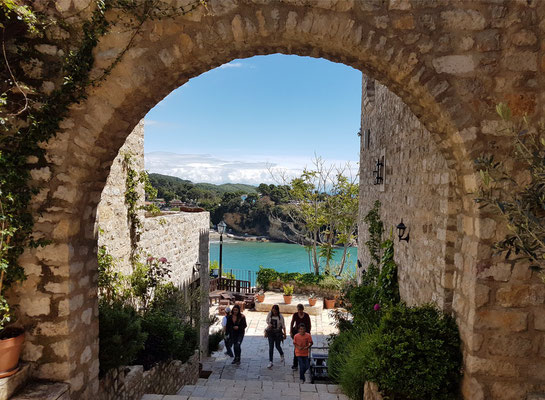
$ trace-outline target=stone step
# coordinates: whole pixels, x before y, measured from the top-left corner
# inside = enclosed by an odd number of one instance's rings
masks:
[[[0,379],[0,400],[7,400],[11,398],[11,396],[25,386],[30,379],[32,372],[32,368],[31,364],[25,363],[21,363],[18,372],[11,376]]]
[[[69,385],[65,383],[53,382],[34,382],[24,387],[23,391],[11,398],[11,400],[70,400]]]
[[[278,400],[279,395],[284,400],[347,400],[348,398],[341,393],[340,389],[337,385],[327,384],[303,384],[281,381],[277,382],[267,381],[236,380],[224,379],[200,379],[195,385],[186,385],[179,391],[177,395],[165,395],[147,394],[140,400],[238,400],[242,399],[255,400]]]

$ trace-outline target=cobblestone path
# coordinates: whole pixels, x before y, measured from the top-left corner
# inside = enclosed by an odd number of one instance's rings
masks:
[[[207,399],[238,400],[347,400],[336,385],[322,383],[310,384],[310,378],[307,371],[306,384],[300,384],[298,371],[293,371],[291,367],[293,359],[293,346],[289,337],[283,344],[283,348],[285,355],[285,362],[281,363],[278,353],[275,348],[273,367],[268,370],[268,342],[264,335],[266,313],[245,311],[248,327],[242,346],[241,365],[231,365],[232,359],[223,353],[224,348],[217,352],[203,362],[203,370],[212,372],[208,379],[199,379],[196,385],[186,385],[175,395],[145,395],[141,400],[203,400]],[[327,345],[326,338],[335,330],[325,309],[322,315],[311,316],[313,338],[315,347]],[[287,325],[292,317],[285,315]],[[219,324],[213,328],[218,329]]]

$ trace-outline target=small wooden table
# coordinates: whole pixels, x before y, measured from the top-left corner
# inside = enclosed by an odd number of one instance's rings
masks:
[[[218,304],[220,299],[221,299],[221,295],[223,291],[221,291],[217,290],[219,291],[214,291],[209,293],[210,305],[214,304]]]

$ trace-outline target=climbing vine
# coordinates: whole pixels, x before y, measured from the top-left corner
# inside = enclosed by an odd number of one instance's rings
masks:
[[[126,174],[125,185],[125,204],[127,207],[127,218],[129,222],[129,226],[131,245],[131,259],[134,260],[138,251],[138,245],[143,225],[138,212],[140,210],[144,210],[153,214],[157,214],[161,210],[154,204],[139,206],[141,200],[139,190],[140,185],[144,187],[145,199],[150,201],[155,199],[157,195],[157,190],[151,184],[147,171],[138,172],[134,167],[133,159],[131,153],[125,153],[123,156],[123,169]]]
[[[379,269],[379,265],[381,261],[381,256],[384,228],[384,224],[380,216],[380,210],[381,204],[378,200],[373,204],[373,208],[368,212],[364,218],[364,222],[368,225],[368,230],[369,236],[365,244],[369,252],[371,262],[366,270],[363,271],[362,280],[362,285],[372,284],[378,277]]]
[[[201,4],[205,4],[203,0],[197,0],[183,7],[170,5],[159,0],[96,0],[91,3],[91,16],[80,25],[70,24],[60,15],[49,15],[35,11],[32,7],[16,0],[0,0],[0,19],[1,49],[4,67],[0,71],[0,182],[0,197],[3,207],[0,217],[3,222],[3,229],[10,232],[10,244],[0,254],[0,273],[5,274],[0,295],[0,301],[4,303],[4,292],[14,283],[25,279],[24,269],[18,264],[18,258],[27,247],[45,246],[49,241],[32,236],[34,221],[30,205],[33,197],[41,189],[31,183],[31,169],[44,167],[48,165],[43,144],[53,138],[59,129],[60,122],[68,115],[69,107],[85,98],[87,89],[92,85],[98,85],[120,61],[132,44],[146,21],[183,15],[193,10]],[[90,74],[95,62],[93,52],[101,38],[121,19],[120,14],[127,16],[124,28],[132,30],[131,38],[117,57],[98,77],[91,79]],[[56,30],[78,38],[77,42],[43,61],[44,56],[35,50],[37,44],[51,44],[47,33]],[[51,76],[51,83],[60,82],[49,91],[42,88],[43,78],[34,76],[32,70],[45,68]],[[2,307],[0,318],[10,312]],[[108,10],[117,12],[108,14]]]

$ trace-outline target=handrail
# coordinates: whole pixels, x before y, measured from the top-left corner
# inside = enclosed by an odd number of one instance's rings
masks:
[[[232,292],[241,293],[251,293],[251,285],[250,281],[240,280],[236,279],[232,279],[221,277],[223,278],[219,278],[211,279],[209,286],[211,292],[218,290],[224,290]]]

